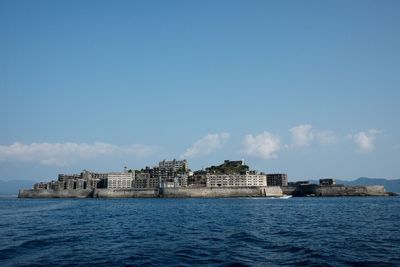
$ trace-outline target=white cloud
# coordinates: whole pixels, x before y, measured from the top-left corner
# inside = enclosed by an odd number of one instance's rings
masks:
[[[247,155],[256,157],[260,157],[264,159],[268,159],[277,157],[276,153],[281,149],[281,144],[280,139],[276,136],[266,131],[262,132],[264,133],[254,136],[250,134],[245,136],[243,153]]]
[[[82,143],[74,143],[70,142],[64,143],[39,143],[25,144],[17,142],[10,145],[0,145],[0,161],[12,160],[17,161],[25,161],[38,162],[44,165],[67,165],[71,163],[80,160],[102,157],[112,157],[121,155],[139,157],[145,157],[151,155],[157,150],[156,147],[139,144],[120,146],[100,142],[96,142],[92,144]]]
[[[290,130],[292,137],[292,145],[295,146],[301,147],[302,146],[306,146],[310,145],[311,141],[313,140],[314,136],[312,132],[312,125],[308,124],[302,124],[304,125],[299,125],[292,128]]]
[[[192,158],[198,156],[207,155],[212,153],[222,148],[230,137],[229,133],[218,133],[214,134],[209,134],[195,142],[192,147],[188,148],[181,156],[181,158]]]
[[[379,130],[375,129],[371,129],[367,131],[361,131],[355,134],[350,134],[348,137],[355,142],[361,152],[371,152],[375,149],[375,145],[374,142],[376,138],[376,137],[380,132]]]
[[[320,131],[314,130],[312,125],[308,124],[303,124],[294,127],[288,130],[291,132],[292,140],[292,144],[288,147],[303,147],[310,146],[314,140],[320,143],[321,144],[327,144],[334,143],[336,140],[336,136],[334,132],[330,131]]]

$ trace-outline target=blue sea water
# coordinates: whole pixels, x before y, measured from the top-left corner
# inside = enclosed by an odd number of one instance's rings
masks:
[[[280,199],[251,198],[211,199],[9,199],[0,199],[0,266],[186,266],[204,265],[211,266],[400,266],[400,197],[342,197],[338,198],[302,198]]]

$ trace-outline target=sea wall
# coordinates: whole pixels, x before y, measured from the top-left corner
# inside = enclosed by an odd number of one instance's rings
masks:
[[[93,193],[93,197],[98,198],[154,198],[158,197],[158,190],[156,189],[143,189],[145,190],[133,189],[94,189]]]
[[[189,187],[173,188],[147,189],[89,189],[61,190],[39,189],[35,190],[31,189],[24,189],[19,191],[18,198],[155,198],[159,197],[168,198],[204,198],[227,197],[278,197],[284,194],[296,196],[385,196],[390,195],[385,191],[384,186],[354,186],[334,185],[330,186],[308,185],[293,187],[225,187],[227,188],[219,187],[215,188],[205,187],[199,187],[193,188]]]
[[[240,187],[218,188],[201,187],[191,188],[181,187],[183,188],[171,188],[149,189],[109,189],[75,190],[57,190],[39,189],[35,190],[31,189],[25,190],[20,190],[18,198],[155,198],[159,197],[170,198],[188,198],[195,197],[202,198],[225,197],[263,197],[267,196],[276,197],[282,196],[282,189],[279,187]]]
[[[382,196],[387,195],[386,190],[385,192],[384,186],[321,186],[316,188],[315,195],[318,196]]]
[[[197,188],[183,187],[181,188],[164,188],[160,189],[160,197],[169,198],[205,198],[228,197],[261,197],[270,196],[277,197],[282,196],[282,189],[279,187],[245,187],[213,188],[207,187]]]
[[[284,195],[294,195],[295,190],[296,192],[297,187],[295,186],[284,186],[283,188],[282,186],[282,191]]]
[[[303,196],[385,196],[389,195],[385,190],[384,186],[379,185],[373,186],[347,186],[341,185],[321,186],[314,184],[307,185],[303,185],[295,187],[283,187],[283,193],[285,194],[302,197]]]
[[[35,189],[21,189],[19,192],[18,197],[21,198],[85,198],[92,197],[92,193],[94,191],[90,189],[85,189],[63,190],[40,189],[33,190]]]

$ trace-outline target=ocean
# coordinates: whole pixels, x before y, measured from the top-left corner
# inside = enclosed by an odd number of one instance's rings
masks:
[[[400,266],[400,197],[341,197],[337,198],[302,198],[280,199],[254,198],[186,199],[26,199],[6,198],[0,199],[0,266],[187,266]]]

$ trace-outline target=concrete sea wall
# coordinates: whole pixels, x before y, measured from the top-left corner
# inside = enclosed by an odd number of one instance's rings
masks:
[[[224,197],[259,197],[272,196],[277,197],[282,196],[282,189],[279,187],[246,187],[212,188],[203,187],[201,188],[172,188],[150,189],[135,190],[133,189],[104,189],[82,190],[53,190],[41,189],[35,190],[31,189],[27,190],[20,190],[18,198],[155,198],[159,197],[168,198],[187,198],[196,197],[201,198]]]
[[[294,195],[294,193],[296,189],[296,187],[294,186],[284,186],[286,187],[282,187],[282,191],[284,195]]]
[[[283,187],[283,193],[285,194],[302,197],[300,196],[385,196],[389,195],[385,190],[384,186],[379,185],[373,186],[346,186],[342,185],[322,186],[311,184],[309,185],[305,185],[294,187]]]
[[[199,188],[181,187],[183,188],[164,188],[160,189],[160,197],[169,198],[206,198],[229,197],[266,197],[264,196],[277,197],[282,196],[282,189],[279,187],[243,187],[215,188],[211,188],[207,187]]]
[[[386,190],[385,192],[384,186],[330,186],[326,187],[322,186],[321,187],[317,187],[315,193],[316,196],[380,196],[387,195]]]
[[[137,190],[129,189],[94,189],[93,193],[93,197],[98,198],[154,198],[158,197],[158,190],[156,189]]]
[[[385,191],[384,186],[351,186],[335,185],[331,186],[305,185],[306,186],[290,187],[235,187],[221,188],[199,187],[193,188],[189,187],[173,188],[147,189],[95,189],[59,190],[34,189],[24,190],[20,190],[18,198],[155,198],[159,197],[166,198],[206,198],[229,197],[278,197],[284,194],[296,196],[356,196],[385,196],[390,195]]]
[[[66,190],[62,190],[40,189],[36,189],[38,190],[30,189],[23,189],[19,191],[18,197],[21,198],[85,198],[92,197],[93,190],[89,189],[84,189]]]

